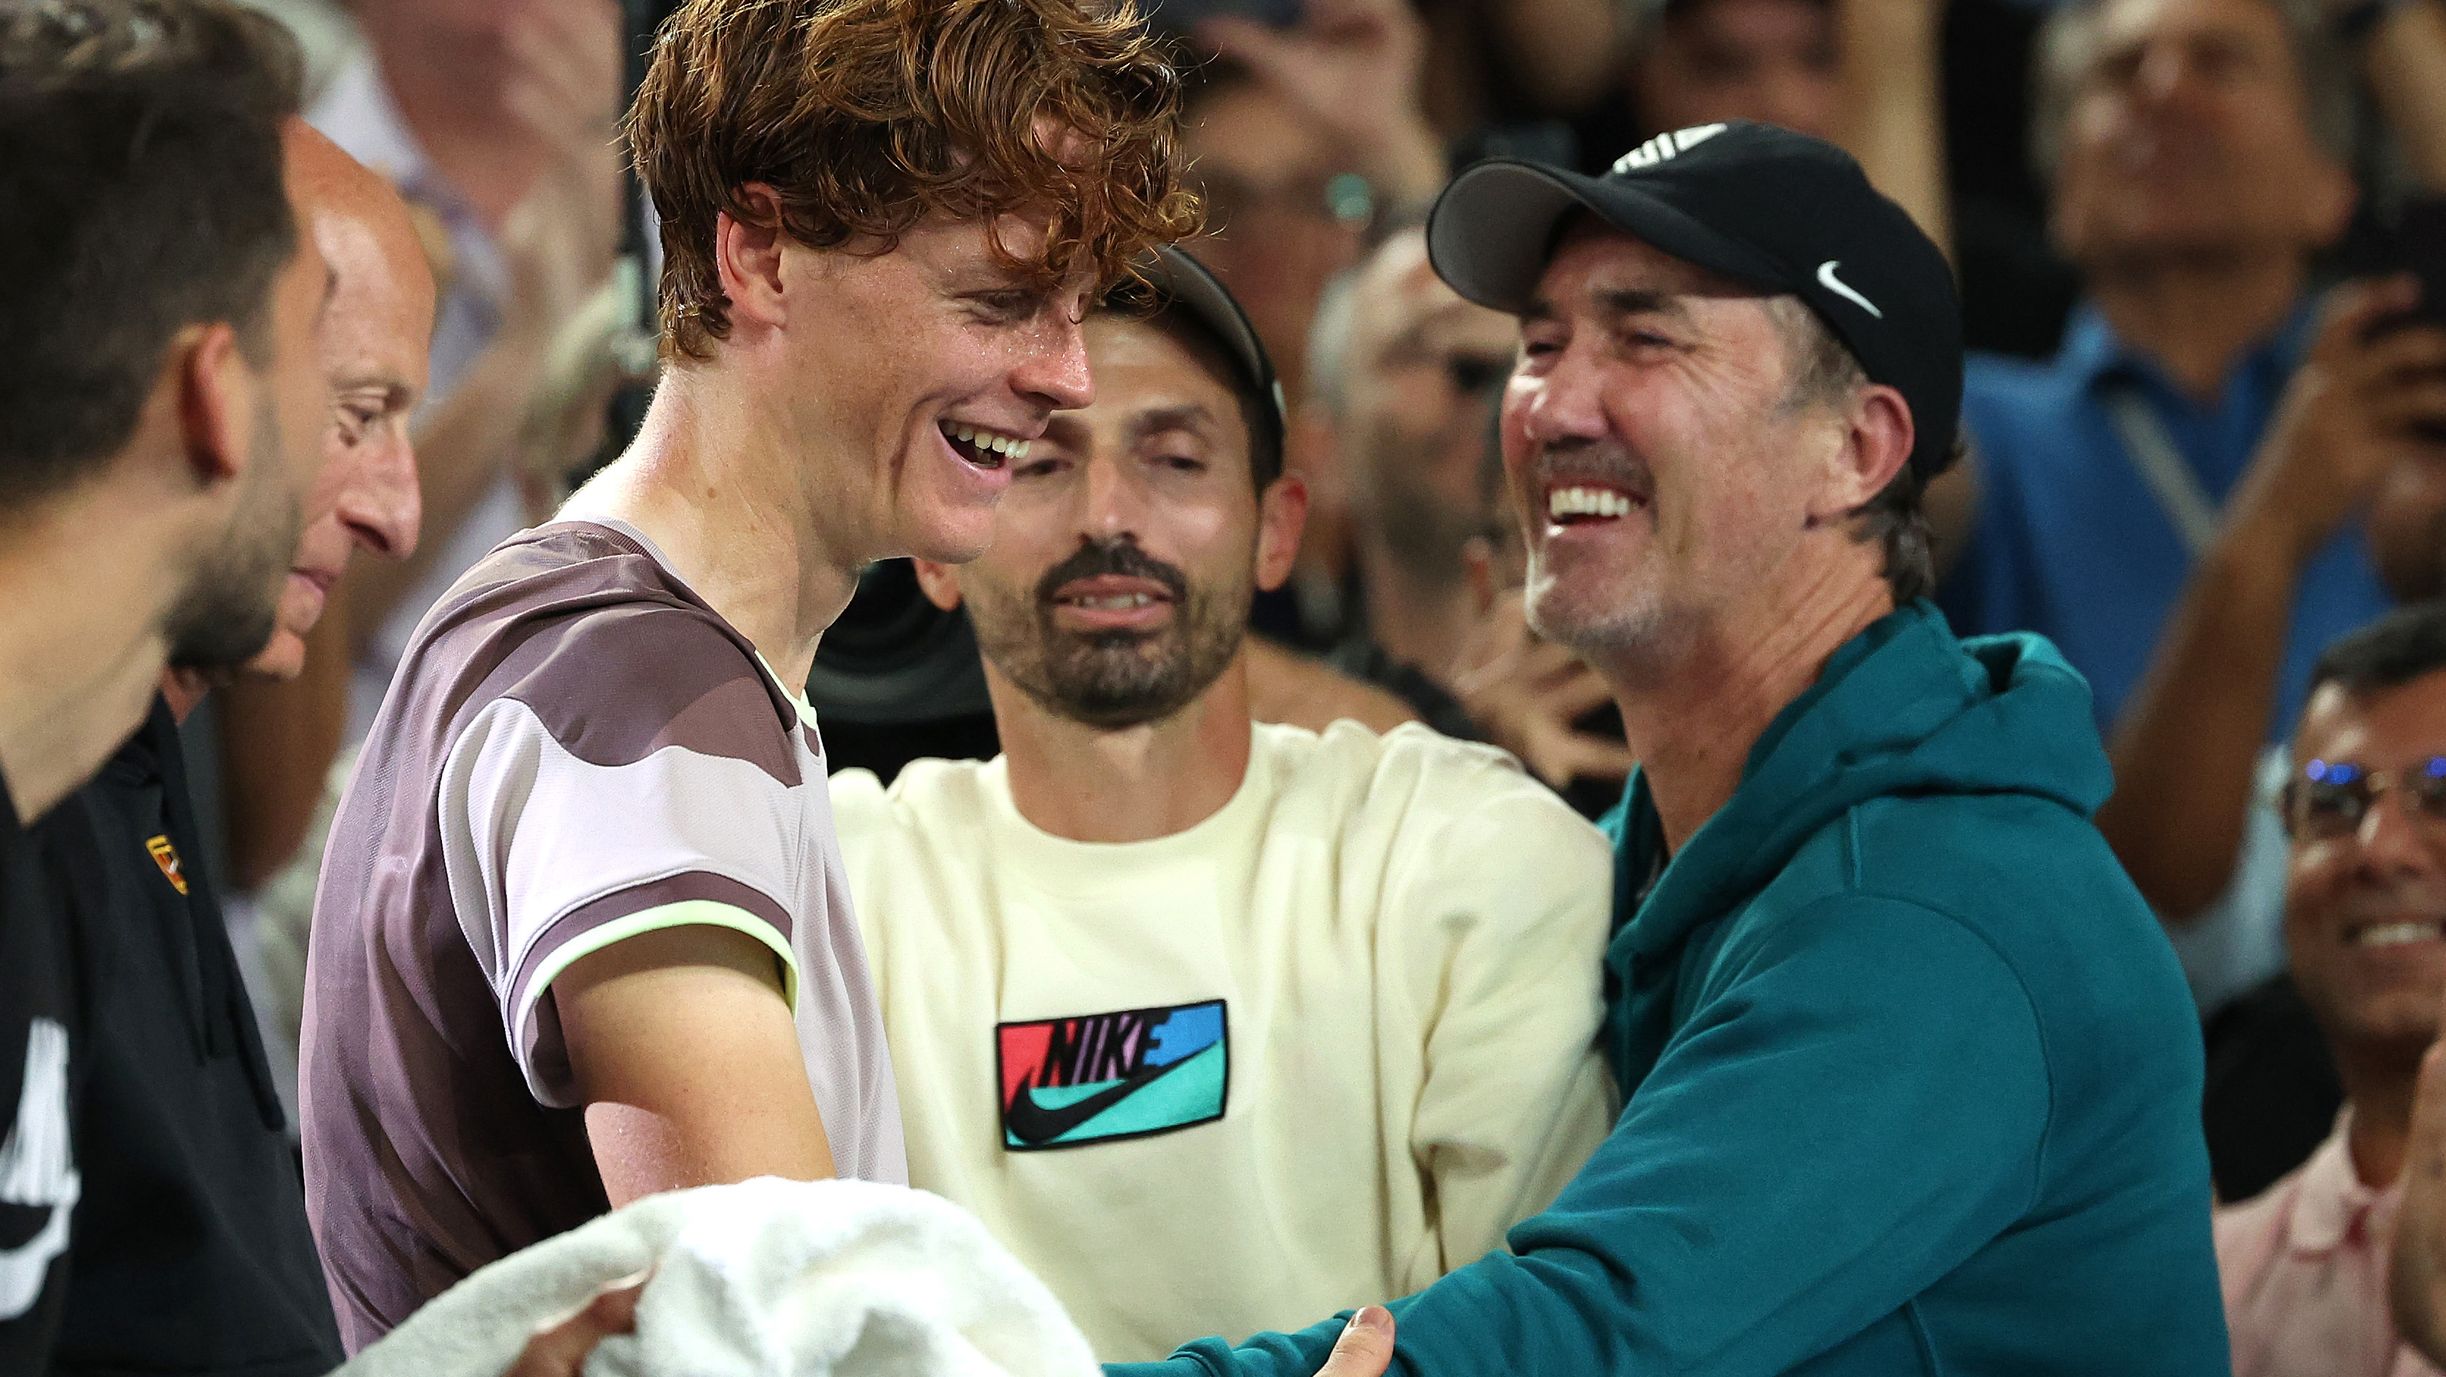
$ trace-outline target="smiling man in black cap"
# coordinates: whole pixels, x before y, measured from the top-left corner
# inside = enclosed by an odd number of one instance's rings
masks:
[[[1461,294],[1520,317],[1524,347],[1503,404],[1503,457],[1525,524],[1532,624],[1587,657],[1613,687],[1640,770],[1615,815],[1617,929],[1607,959],[1611,1004],[1602,1040],[1628,1101],[1614,1132],[1550,1210],[1516,1228],[1499,1252],[1398,1303],[1397,1372],[1559,1374],[2223,1374],[2229,1369],[2209,1231],[2210,1190],[2197,1116],[2201,1055],[2182,980],[2155,922],[2088,821],[2111,784],[2080,679],[2036,637],[1959,642],[1930,604],[1921,490],[1952,457],[1961,373],[1959,312],[1937,249],[1832,146],[1768,126],[1733,123],[1660,134],[1596,179],[1503,162],[1466,171],[1443,196],[1429,229],[1435,265]],[[1185,1372],[1309,1374],[1341,1329],[1331,1322],[1296,1335],[1196,1344],[1173,1361]]]

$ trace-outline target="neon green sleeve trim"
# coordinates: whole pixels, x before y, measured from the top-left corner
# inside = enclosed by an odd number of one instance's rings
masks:
[[[725,928],[746,934],[766,946],[783,963],[786,1004],[795,1015],[800,969],[795,951],[768,922],[736,906],[709,900],[688,900],[656,906],[612,920],[571,939],[537,967],[522,1003],[531,1010],[557,977],[578,960],[623,941],[651,932],[697,925]]]

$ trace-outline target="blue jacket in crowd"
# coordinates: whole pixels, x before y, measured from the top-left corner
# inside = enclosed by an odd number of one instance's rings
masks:
[[[1615,1130],[1551,1209],[1514,1229],[1508,1254],[1493,1254],[1396,1303],[1399,1373],[1872,1377],[2057,1374],[2222,1377],[2230,1371],[2210,1233],[2211,1188],[2200,1128],[2201,1050],[2190,1003],[2165,938],[2089,820],[2111,781],[2082,681],[2041,638],[1958,641],[1924,601],[1887,616],[1838,651],[1815,686],[1778,715],[1752,751],[1734,797],[1669,859],[1643,779],[1613,816],[1620,922],[1608,956],[1606,1047],[1628,1099]],[[1294,1334],[1193,1344],[1170,1362],[1116,1372],[1309,1377],[1339,1334],[1339,1319]]]

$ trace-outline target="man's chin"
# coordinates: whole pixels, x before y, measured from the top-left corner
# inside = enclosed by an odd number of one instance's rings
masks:
[[[302,634],[283,628],[276,630],[264,649],[244,664],[236,677],[288,682],[301,675],[305,666],[306,648]]]

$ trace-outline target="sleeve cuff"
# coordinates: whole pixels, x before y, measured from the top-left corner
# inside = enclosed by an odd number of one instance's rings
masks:
[[[711,926],[740,932],[764,946],[782,963],[784,1000],[795,1016],[800,980],[800,962],[784,931],[765,916],[735,904],[717,900],[691,899],[662,903],[592,924],[536,958],[514,992],[507,1022],[513,1054],[536,1101],[554,1108],[569,1107],[567,1060],[556,1021],[544,1018],[543,1001],[556,978],[581,959],[647,933],[692,926]]]

